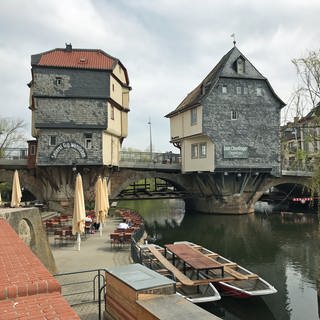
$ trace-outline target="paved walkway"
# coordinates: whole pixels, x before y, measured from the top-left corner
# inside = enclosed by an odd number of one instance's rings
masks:
[[[109,217],[103,227],[103,232],[101,237],[99,232],[87,235],[87,239],[81,241],[81,247],[79,252],[76,246],[71,245],[67,246],[62,246],[54,245],[53,235],[49,237],[49,240],[58,271],[58,273],[62,273],[73,272],[92,269],[100,269],[121,265],[125,265],[131,263],[130,256],[130,246],[125,246],[121,248],[111,248],[110,239],[109,235],[117,226],[120,221],[120,219]]]

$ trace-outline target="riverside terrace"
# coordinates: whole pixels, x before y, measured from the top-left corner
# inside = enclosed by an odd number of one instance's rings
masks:
[[[0,269],[0,320],[21,319],[54,319],[58,320],[87,319],[102,319],[105,303],[102,293],[106,282],[106,270],[123,265],[131,265],[130,252],[128,246],[120,246],[112,249],[108,236],[119,223],[119,219],[114,217],[108,218],[102,236],[98,233],[90,235],[83,243],[80,251],[76,250],[74,245],[63,246],[55,244],[53,236],[42,236],[38,242],[37,233],[44,233],[41,221],[41,216],[37,208],[18,208],[12,209],[0,208],[0,254],[1,258]],[[193,313],[193,318],[210,319],[218,319],[214,316],[187,302],[178,301],[167,297],[166,302],[171,304],[177,314],[176,319],[190,319],[189,315]],[[151,315],[148,319],[155,319],[152,314],[162,314],[156,319],[171,319],[172,314],[168,314],[168,309],[161,307],[163,299],[153,299],[157,297],[152,295],[152,299],[132,301],[137,308]],[[58,270],[54,278],[25,242],[29,243],[34,252],[42,252],[34,246],[40,246],[48,242],[49,240]],[[41,259],[45,260],[52,256],[50,248],[48,254],[41,253]],[[117,305],[122,309],[123,298]],[[186,309],[181,307],[181,303],[187,304]],[[127,317],[117,317],[117,319],[128,319]],[[29,237],[26,233],[29,225]],[[161,311],[166,310],[166,315]],[[138,317],[130,319],[142,319]],[[113,312],[112,308],[107,311]],[[37,230],[35,235],[33,230]]]

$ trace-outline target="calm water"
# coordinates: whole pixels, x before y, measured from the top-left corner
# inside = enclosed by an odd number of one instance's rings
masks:
[[[218,216],[198,214],[194,212],[185,212],[183,200],[143,200],[141,201],[122,201],[119,206],[133,208],[141,214],[146,222],[148,233],[160,245],[180,240],[188,240],[213,250],[256,273],[276,287],[279,293],[261,298],[241,300],[223,297],[221,301],[200,306],[223,319],[244,319],[248,320],[283,319],[311,320],[319,318],[319,303],[317,293],[317,286],[320,293],[320,229],[317,215],[298,216],[287,218],[274,214],[258,214],[242,216]]]

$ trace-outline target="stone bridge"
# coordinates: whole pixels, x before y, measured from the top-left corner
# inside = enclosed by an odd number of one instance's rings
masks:
[[[283,171],[283,175],[278,178],[262,172],[225,172],[181,174],[179,163],[131,163],[123,160],[119,169],[99,166],[84,167],[79,166],[75,169],[82,174],[86,201],[94,201],[94,185],[98,175],[108,177],[110,193],[110,198],[114,199],[131,184],[142,179],[159,178],[168,182],[178,190],[186,192],[190,197],[186,200],[186,206],[199,212],[233,214],[253,213],[255,203],[261,198],[262,194],[272,187],[279,186],[284,189],[296,186],[295,191],[296,196],[308,189],[311,174],[303,172],[293,172]],[[64,212],[71,211],[73,204],[73,196],[75,173],[71,166],[43,167],[37,167],[29,170],[25,164],[10,161],[10,165],[0,164],[0,182],[12,183],[13,170],[19,169],[20,183],[22,187],[32,193],[37,200],[47,202],[50,209]]]

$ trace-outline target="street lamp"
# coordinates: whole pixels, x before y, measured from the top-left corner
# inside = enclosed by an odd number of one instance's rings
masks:
[[[149,131],[150,147],[150,160],[152,163],[152,157],[153,159],[152,154],[152,133],[151,120],[149,116],[148,126],[149,124]]]

